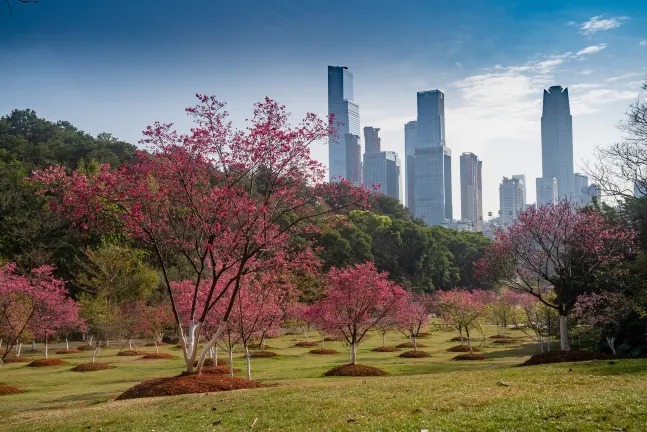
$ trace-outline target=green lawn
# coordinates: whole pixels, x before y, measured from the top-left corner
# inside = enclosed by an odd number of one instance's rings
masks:
[[[173,431],[196,430],[230,431],[237,430],[314,431],[522,431],[647,431],[647,360],[620,360],[613,364],[601,361],[528,367],[514,367],[536,351],[536,346],[528,342],[498,347],[488,338],[484,350],[487,360],[475,362],[457,362],[450,359],[457,354],[444,351],[457,343],[448,341],[454,334],[437,333],[420,341],[433,356],[425,359],[400,359],[397,353],[374,353],[369,350],[382,342],[376,334],[361,346],[358,353],[359,363],[385,368],[390,376],[370,378],[322,378],[325,371],[348,360],[341,343],[325,343],[345,354],[332,356],[318,356],[307,353],[310,348],[294,348],[292,339],[302,340],[303,336],[286,336],[268,341],[280,357],[252,360],[252,376],[271,387],[262,389],[113,402],[114,397],[143,379],[174,375],[181,371],[182,363],[179,359],[142,361],[132,357],[115,357],[116,349],[104,350],[99,360],[115,365],[116,369],[86,373],[69,372],[70,367],[27,368],[24,364],[3,365],[0,369],[0,382],[23,389],[25,394],[0,397],[1,431]],[[61,356],[73,365],[88,362],[90,353]],[[394,332],[387,339],[387,346],[407,341]],[[244,360],[237,352],[234,365],[244,371]],[[171,348],[164,351],[180,355],[180,351]]]

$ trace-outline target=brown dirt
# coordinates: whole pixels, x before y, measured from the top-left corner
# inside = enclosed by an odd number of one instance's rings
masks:
[[[518,340],[514,339],[498,339],[494,340],[495,345],[496,344],[518,344],[522,343]]]
[[[156,346],[155,343],[149,343],[145,344],[145,347],[154,347]],[[164,342],[163,342],[159,342],[158,341],[157,346],[166,346],[169,344]]]
[[[275,357],[278,355],[274,352],[268,351],[257,351],[253,353],[252,352],[251,357],[256,358],[266,358]]]
[[[372,349],[371,351],[378,352],[395,352],[400,351],[400,348],[394,347],[386,346],[384,347],[380,347]]]
[[[64,349],[56,351],[56,354],[69,354],[80,353],[81,351],[77,349]]]
[[[0,396],[23,393],[22,391],[15,387],[10,386],[6,385],[0,385]]]
[[[124,350],[126,351],[121,351],[115,355],[120,356],[142,356],[148,353],[140,351],[132,350]]]
[[[302,342],[298,342],[293,346],[298,347],[312,347],[317,346],[320,344],[317,342],[310,342],[300,341]]]
[[[494,335],[489,337],[491,339],[505,339],[508,337],[504,335]]]
[[[173,348],[180,349],[181,349],[184,347],[180,344],[175,345]]]
[[[355,365],[348,364],[336,367],[328,371],[323,375],[328,376],[382,376],[387,375],[387,372],[381,369],[369,366],[361,365]]]
[[[408,343],[402,343],[398,345],[397,344],[397,348],[413,348],[414,346],[415,345],[411,342],[406,342]],[[423,348],[427,346],[425,345],[420,343],[416,343],[417,348]]]
[[[232,377],[222,374],[190,374],[163,378],[159,378],[145,381],[131,388],[116,398],[116,400],[122,400],[147,397],[168,396],[185,394],[202,393],[247,389],[261,388],[266,386],[260,383],[236,377]]]
[[[60,366],[67,365],[68,363],[60,359],[56,358],[51,358],[47,359],[41,359],[33,361],[26,366],[31,367],[37,367],[56,366]]]
[[[172,359],[177,358],[177,357],[167,353],[149,353],[140,358],[142,359],[141,360],[164,359]]]
[[[608,360],[614,358],[611,355],[593,351],[572,350],[567,352],[563,351],[554,351],[537,354],[532,357],[522,364],[522,366],[567,362],[574,362],[594,360]]]
[[[228,365],[226,366],[215,366],[203,367],[202,372],[202,373],[211,374],[223,374],[227,375],[230,373],[230,369]],[[239,373],[241,369],[235,368],[233,369],[234,373]]]
[[[331,342],[340,341],[340,338],[334,337],[327,336],[329,337],[325,337],[324,340],[326,342]]]
[[[427,332],[421,332],[417,334],[417,338],[425,338],[429,336],[429,333]]]
[[[456,336],[458,337],[454,337],[449,340],[451,341],[458,342],[462,341],[461,340],[460,336]],[[463,338],[464,342],[466,339],[467,338]]]
[[[339,354],[339,352],[333,349],[317,349],[309,351],[310,354],[329,355],[335,354]]]
[[[97,348],[94,346],[87,345],[83,345],[76,348],[76,349],[80,351],[93,351]]]
[[[468,345],[457,345],[446,350],[449,352],[469,352],[470,350]],[[480,350],[479,348],[473,347],[472,350],[474,352],[479,352]]]
[[[260,344],[252,343],[253,344],[248,344],[248,347],[251,349],[260,349],[262,348]],[[276,349],[275,347],[265,344],[265,349]]]
[[[8,358],[3,362],[7,364],[15,363],[19,363],[30,362],[32,359],[25,357],[11,357],[13,358]]]
[[[407,351],[400,354],[399,357],[406,358],[421,358],[432,357],[430,356],[432,355],[427,352],[423,351]]]
[[[206,358],[203,363],[203,367],[210,367],[214,366],[213,361],[211,358]],[[228,366],[230,362],[220,359],[219,358],[216,362],[216,366]],[[198,366],[198,362],[197,359],[194,363],[194,367]]]
[[[466,353],[468,354],[460,354],[452,358],[455,360],[485,360],[485,356],[481,354],[472,354]]]
[[[113,369],[115,367],[106,363],[85,363],[87,364],[82,364],[75,367],[71,369],[71,371],[78,372],[85,372],[101,370]]]

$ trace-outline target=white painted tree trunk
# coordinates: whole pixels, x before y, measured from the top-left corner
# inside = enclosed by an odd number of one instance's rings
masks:
[[[560,341],[560,349],[563,351],[569,351],[570,349],[568,338],[568,319],[566,315],[559,315]]]
[[[234,377],[233,359],[233,350],[231,347],[229,350],[229,356],[230,372],[230,376]]]
[[[466,330],[467,336],[468,345],[469,349],[469,353],[472,354],[473,354],[473,352],[471,344],[471,338],[469,332],[469,330]]]
[[[350,364],[355,365],[356,363],[357,356],[356,347],[356,343],[352,343],[351,346],[351,357]]]
[[[45,359],[48,359],[48,339],[46,334],[45,339]]]
[[[67,336],[65,339],[66,346],[66,350],[69,350],[69,344]]]
[[[322,349],[325,349],[325,338],[326,337],[322,336],[322,341],[321,339],[322,345]]]
[[[550,352],[551,350],[551,346],[552,340],[550,336],[548,336],[547,339],[547,351]]]
[[[154,344],[155,342],[155,345],[156,353],[160,353],[159,352],[158,342],[156,338]]]
[[[414,336],[412,336],[413,342],[413,348],[414,352],[417,351],[417,338]]]
[[[308,332],[306,330],[304,333],[306,341],[306,343],[309,342]]]
[[[90,335],[88,341],[88,345],[91,346],[92,346],[92,344],[94,337],[93,335]]]
[[[36,349],[36,344],[35,340],[32,340],[32,351],[35,351]]]
[[[129,351],[132,351],[132,339],[130,338],[128,339]]]
[[[611,350],[613,355],[616,356],[617,354],[615,346],[615,337],[608,336],[607,335],[606,340]]]
[[[17,350],[16,357],[20,357],[21,352],[22,348],[22,343],[19,343],[17,347]]]
[[[244,344],[245,350],[246,365],[247,371],[247,377],[251,382],[251,361],[250,357],[251,355],[248,349],[247,344]]]
[[[95,350],[93,351],[92,358],[92,363],[95,363],[95,358],[98,354],[100,350],[100,348],[99,344],[97,344]]]
[[[464,340],[462,330],[462,328],[459,328],[459,332],[461,341],[461,345],[465,344],[464,343]]]

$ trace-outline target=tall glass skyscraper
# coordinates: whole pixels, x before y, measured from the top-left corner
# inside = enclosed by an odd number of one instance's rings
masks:
[[[574,180],[572,119],[570,111],[568,89],[560,86],[553,86],[543,92],[543,108],[541,122],[542,150],[542,177],[549,180],[553,178],[557,179],[558,199],[566,197],[571,199],[575,193]]]
[[[482,163],[474,153],[464,153],[460,156],[461,206],[461,220],[467,220],[471,222],[476,232],[481,232],[483,228],[482,197]]]
[[[359,106],[354,102],[353,89],[353,75],[347,67],[333,66],[328,66],[328,115],[334,115],[334,126],[337,132],[337,136],[331,135],[329,139],[329,181],[338,181],[340,177],[349,180],[356,185],[361,185],[361,152]]]
[[[405,166],[406,172],[405,185],[406,205],[412,214],[415,214],[414,183],[415,173],[415,150],[417,146],[417,121],[411,121],[405,124]]]
[[[400,160],[395,152],[391,151],[381,151],[381,140],[378,134],[380,128],[368,127],[364,127],[364,136],[366,151],[364,155],[363,170],[363,184],[370,188],[374,186],[379,187],[377,193],[393,197],[399,200],[402,200],[401,185],[401,171]]]

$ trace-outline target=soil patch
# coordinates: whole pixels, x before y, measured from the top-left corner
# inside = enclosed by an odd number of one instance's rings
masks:
[[[519,340],[511,339],[498,339],[494,340],[495,345],[496,344],[519,344],[520,342]]]
[[[363,365],[355,365],[348,364],[336,367],[328,371],[323,375],[328,376],[382,376],[387,375],[387,372],[381,369],[369,366]]]
[[[407,351],[400,354],[399,357],[406,358],[421,358],[432,357],[430,356],[432,355],[427,352],[423,351]]]
[[[167,353],[149,353],[140,358],[142,359],[141,360],[164,359],[172,359],[177,358],[177,357]]]
[[[0,396],[8,395],[13,394],[18,394],[23,393],[22,391],[15,387],[10,386],[6,385],[0,385]]]
[[[80,353],[81,351],[77,349],[62,349],[64,350],[60,350],[56,351],[56,354],[69,354]]]
[[[454,337],[449,340],[452,341],[457,342],[466,341],[466,338],[464,338],[461,340],[460,336],[456,336],[458,337]]]
[[[262,348],[261,344],[252,343],[247,346],[251,349],[260,349]],[[269,345],[265,344],[265,349],[276,349],[276,348]]]
[[[504,335],[494,335],[489,337],[491,339],[507,339],[508,337]]]
[[[327,336],[329,337],[325,337],[324,340],[326,342],[331,342],[340,341],[340,338],[333,337]]]
[[[419,332],[421,333],[417,333],[416,337],[419,338],[425,338],[429,336],[429,333],[427,332]]]
[[[215,366],[203,367],[202,372],[203,373],[208,374],[225,375],[229,375],[230,371],[230,369],[228,365],[226,366]],[[235,368],[233,370],[234,373],[239,373],[241,369]]]
[[[460,354],[452,358],[455,360],[485,360],[485,356],[481,354],[472,354],[466,353],[468,354]]]
[[[310,354],[329,355],[335,354],[339,354],[339,352],[333,349],[317,349],[309,351]]]
[[[317,342],[310,342],[300,341],[302,342],[298,342],[293,346],[298,347],[312,347],[317,346],[320,344]]]
[[[521,365],[522,366],[567,362],[574,362],[594,360],[609,360],[613,358],[611,355],[604,353],[592,351],[570,350],[572,351],[554,351],[537,354],[533,356]]]
[[[255,351],[257,352],[253,352],[250,356],[254,358],[265,358],[276,357],[277,355],[277,353],[269,351]]]
[[[101,370],[113,369],[115,367],[106,363],[100,363],[96,362],[98,363],[88,363],[79,365],[71,369],[71,371],[78,372],[85,372]]]
[[[214,361],[210,358],[206,358],[203,363],[203,367],[222,366],[228,366],[230,362],[220,359],[217,360],[215,365],[214,366]],[[198,362],[197,359],[194,363],[194,367],[198,366]]]
[[[371,351],[378,352],[395,352],[400,351],[400,348],[394,347],[386,346],[384,347],[380,347],[372,349]]]
[[[457,345],[446,350],[449,352],[468,352],[470,351],[469,346],[465,345]],[[472,350],[474,352],[479,352],[480,350],[479,348],[473,347]]]
[[[142,356],[148,353],[145,352],[132,350],[126,350],[125,351],[121,351],[115,355],[119,356]]]
[[[414,348],[414,344],[412,342],[408,342],[406,343],[402,343],[398,345],[397,344],[397,348]],[[419,348],[423,348],[427,346],[425,345],[420,343],[416,343],[416,347]]]
[[[76,349],[80,351],[93,351],[97,348],[94,346],[87,345],[83,345],[76,348]]]
[[[223,374],[190,374],[171,377],[153,379],[145,381],[131,388],[116,398],[116,400],[122,400],[147,397],[167,396],[187,394],[226,391],[242,389],[252,389],[266,387],[258,382],[235,377],[231,377]]]
[[[157,345],[154,343],[149,343],[145,344],[145,347],[154,347]],[[169,344],[164,342],[163,342],[159,342],[158,341],[157,346],[166,346]]]
[[[14,357],[12,358],[7,358],[4,362],[5,364],[18,363],[30,362],[31,360],[30,358],[22,357]]]
[[[26,366],[31,367],[37,367],[56,366],[60,366],[67,365],[68,363],[60,359],[56,358],[52,358],[48,359],[41,359],[33,361]]]

